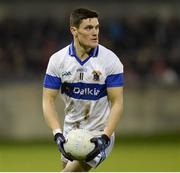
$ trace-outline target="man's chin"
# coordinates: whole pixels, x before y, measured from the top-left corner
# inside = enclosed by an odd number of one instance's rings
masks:
[[[98,45],[98,43],[94,44],[89,45],[90,48],[96,48]]]
[[[84,45],[86,49],[91,48],[89,49],[93,49],[97,47],[98,45],[98,43],[90,43],[92,44],[88,44]]]

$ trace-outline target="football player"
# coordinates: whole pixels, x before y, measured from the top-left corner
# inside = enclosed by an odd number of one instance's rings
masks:
[[[44,80],[43,95],[43,110],[45,119],[47,123],[52,130],[54,135],[54,138],[62,155],[63,167],[63,171],[72,172],[76,171],[79,172],[86,172],[100,164],[109,154],[112,149],[114,141],[114,132],[119,123],[120,118],[123,110],[123,87],[124,83],[123,72],[123,66],[118,57],[110,50],[99,44],[99,30],[100,26],[97,12],[88,9],[80,8],[73,11],[70,16],[70,28],[73,38],[72,43],[52,55],[49,61]],[[95,148],[92,152],[88,154],[86,159],[82,161],[75,160],[69,153],[66,153],[63,146],[66,141],[65,138],[69,131],[77,128],[81,128],[89,130],[94,134],[94,138],[91,139],[91,142],[95,143]],[[60,124],[60,119],[56,110],[55,101],[60,92],[65,104],[65,117],[63,129]]]

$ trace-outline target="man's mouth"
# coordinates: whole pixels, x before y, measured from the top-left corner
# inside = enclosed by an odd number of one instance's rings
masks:
[[[92,39],[92,41],[99,41],[97,40],[99,39],[96,38]]]

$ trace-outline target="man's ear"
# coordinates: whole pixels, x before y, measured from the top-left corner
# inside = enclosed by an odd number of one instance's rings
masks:
[[[77,37],[77,28],[73,26],[71,26],[70,29],[71,32],[74,37]]]

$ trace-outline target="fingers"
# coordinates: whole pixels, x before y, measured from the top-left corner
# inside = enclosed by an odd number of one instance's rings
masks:
[[[76,160],[70,153],[66,153],[66,151],[64,157],[65,157],[69,160],[71,161]]]
[[[92,138],[90,141],[90,142],[95,144],[95,148],[99,147],[98,146],[98,139],[96,138]]]
[[[97,142],[97,138],[92,138],[91,137],[90,142],[95,143]]]
[[[94,150],[89,153],[86,157],[85,161],[87,162],[94,159],[100,152],[99,145],[98,144],[98,140],[95,136],[94,138],[92,138],[91,137],[90,142],[95,144],[95,146]]]
[[[63,135],[62,133],[57,133],[54,137],[54,139],[56,142],[58,146],[59,150],[63,155],[64,157],[71,161],[75,160],[74,159],[70,153],[66,153],[64,149],[64,143],[68,142],[67,141]]]
[[[60,149],[59,149],[63,156],[69,160],[72,161],[76,159],[74,158],[73,157],[70,153],[66,153],[64,149],[62,148]]]
[[[86,160],[87,162],[94,159],[101,151],[103,153],[106,148],[108,147],[110,139],[105,135],[100,136],[102,137],[95,137],[90,140],[90,142],[94,143],[95,145],[95,146],[94,150],[89,153],[86,158]]]
[[[65,152],[63,144],[59,144],[61,145],[58,145],[59,150],[65,158],[66,158],[71,161],[75,160],[74,159],[70,153],[67,153]]]
[[[96,148],[88,154],[86,158],[86,162],[93,160],[100,152],[100,151],[98,147],[94,147]]]

